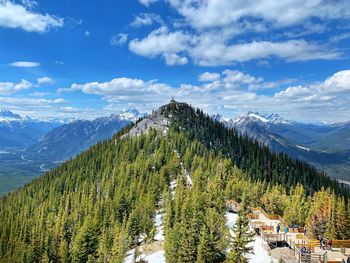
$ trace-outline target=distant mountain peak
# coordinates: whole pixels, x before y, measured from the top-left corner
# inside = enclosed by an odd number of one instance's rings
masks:
[[[1,118],[16,119],[20,120],[21,118],[21,116],[12,112],[13,111],[5,110],[0,110],[0,116]]]
[[[289,124],[293,122],[282,117],[277,113],[262,113],[250,111],[238,117],[233,120],[234,123],[240,123],[245,120],[257,121],[265,123],[282,124]]]
[[[226,122],[226,121],[223,116],[224,115],[218,114],[214,114],[210,117],[215,121],[222,122]]]
[[[134,122],[138,120],[140,118],[145,116],[147,114],[145,113],[141,113],[136,109],[128,109],[123,111],[118,114],[117,115],[118,118],[121,119],[129,120]]]

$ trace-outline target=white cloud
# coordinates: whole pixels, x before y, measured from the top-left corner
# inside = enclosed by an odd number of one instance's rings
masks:
[[[134,27],[149,26],[156,22],[162,24],[163,24],[163,22],[160,16],[155,14],[143,13],[138,15],[137,15],[134,20],[130,25]]]
[[[19,62],[14,62],[10,64],[10,66],[17,67],[27,68],[38,67],[40,66],[40,63],[36,62],[24,61],[17,61]]]
[[[249,20],[251,18],[259,23],[263,20],[277,27],[284,27],[302,23],[314,17],[321,19],[341,19],[350,17],[350,11],[348,7],[348,1],[329,1],[317,0],[313,1],[295,0],[285,0],[281,1],[269,0],[264,1],[244,0],[235,1],[217,0],[169,0],[169,3],[195,28],[209,28],[233,25],[241,20]]]
[[[43,78],[38,78],[37,81],[37,85],[41,86],[39,85],[49,84],[53,84],[55,82],[52,78],[46,77],[41,77]]]
[[[304,40],[290,40],[277,42],[265,41],[256,41],[237,44],[228,44],[226,40],[227,36],[230,36],[232,32],[223,31],[219,37],[214,34],[206,33],[198,36],[182,31],[178,31],[170,32],[167,27],[162,27],[151,32],[148,36],[141,40],[137,39],[130,41],[129,45],[129,49],[133,52],[139,55],[151,58],[159,56],[164,58],[169,54],[175,54],[181,57],[191,57],[195,64],[202,66],[214,66],[231,65],[237,62],[245,62],[253,60],[267,59],[273,57],[279,58],[290,62],[295,61],[303,61],[321,59],[337,59],[342,57],[344,53],[334,50],[328,50],[328,48],[314,43],[310,43]]]
[[[329,41],[332,42],[340,42],[342,41],[350,38],[350,32],[345,32],[347,33],[338,34],[340,35],[335,35],[331,37],[330,37]]]
[[[211,43],[209,42],[201,43],[190,50],[190,54],[197,64],[203,66],[212,66],[229,65],[238,62],[244,62],[253,60],[266,59],[273,57],[279,58],[288,61],[303,61],[321,59],[337,59],[342,57],[344,53],[330,50],[326,48],[316,44],[306,42],[305,40],[289,40],[287,41],[278,42],[262,41],[255,41],[248,43],[229,45],[222,43]]]
[[[180,56],[174,53],[168,54],[169,53],[164,53],[166,54],[163,54],[165,61],[167,65],[183,65],[188,64],[188,59],[185,57]]]
[[[338,93],[349,92],[350,94],[350,70],[344,70],[336,73],[324,82],[323,91],[329,93]]]
[[[246,74],[237,70],[225,70],[224,69],[223,74],[227,76],[224,78],[225,82],[233,83],[246,84],[255,84],[263,82],[263,78],[259,77],[260,78],[257,78],[248,74]]]
[[[7,95],[15,93],[32,88],[33,86],[33,84],[26,80],[22,79],[21,82],[17,83],[9,82],[0,82],[0,94],[5,95]]]
[[[204,72],[206,73],[201,74],[198,79],[199,81],[204,82],[211,82],[219,79],[220,78],[220,74],[216,73]]]
[[[117,46],[117,45],[121,46],[125,44],[127,42],[128,38],[128,34],[122,33],[117,34],[119,35],[112,36],[111,41],[110,39],[110,44],[113,46]]]
[[[132,40],[129,44],[129,49],[133,52],[139,55],[148,57],[152,57],[163,54],[168,53],[172,53],[172,54],[184,51],[188,48],[189,43],[192,37],[180,31],[170,32],[167,27],[162,27],[153,31],[145,38],[141,40],[137,39]]]
[[[285,100],[294,101],[326,101],[335,100],[338,104],[340,100],[341,101],[345,101],[350,104],[350,70],[343,70],[345,71],[340,71],[328,78],[322,83],[318,84],[314,84],[307,86],[297,86],[289,87],[285,90],[279,92],[274,95],[274,98]]]
[[[34,97],[43,97],[47,95],[51,95],[50,94],[49,92],[34,92],[30,94],[29,95],[29,96]]]
[[[21,0],[22,4],[26,7],[30,9],[31,9],[36,6],[38,5],[37,1],[29,0]]]
[[[191,41],[191,37],[180,31],[173,32],[169,32],[167,27],[162,27],[152,32],[145,38],[141,40],[137,39],[132,40],[129,44],[129,49],[133,52],[139,55],[147,57],[151,57],[162,56],[165,60],[168,65],[183,65],[188,63],[188,59],[184,56],[179,53],[186,50],[190,41]]]
[[[42,33],[47,31],[52,28],[57,27],[62,27],[64,23],[63,17],[61,18],[47,14],[42,14],[34,12],[30,9],[35,5],[33,1],[25,1],[27,7],[20,5],[8,0],[0,0],[0,26],[8,28],[20,28],[26,31],[31,32],[37,32]]]
[[[49,120],[54,118],[55,119],[65,119],[70,118],[71,114],[61,113],[60,107],[68,102],[61,98],[53,99],[18,97],[0,97],[0,105],[5,108],[16,112],[17,113],[29,116],[43,120],[45,119]]]
[[[38,84],[34,85],[30,82],[24,79],[22,79],[19,83],[9,82],[0,82],[0,94],[3,95],[8,95],[20,92],[26,90],[46,84],[50,84],[54,83],[54,80],[48,77],[37,78],[37,83]]]
[[[344,120],[350,116],[350,110],[348,106],[350,102],[350,70],[337,72],[321,83],[315,83],[308,86],[292,86],[270,95],[262,95],[254,91],[251,87],[259,87],[263,88],[267,85],[272,85],[277,88],[279,83],[287,83],[294,80],[284,80],[272,82],[267,82],[260,77],[234,70],[225,70],[217,75],[203,74],[203,80],[207,77],[208,81],[200,85],[183,84],[176,87],[156,81],[147,81],[140,79],[118,78],[105,82],[94,82],[79,84],[73,84],[67,91],[77,91],[102,97],[105,102],[113,106],[114,111],[130,108],[137,108],[142,111],[150,111],[169,101],[173,97],[177,100],[186,102],[202,108],[209,113],[222,113],[227,117],[232,117],[237,114],[251,110],[256,111],[263,109],[267,112],[277,112],[299,120],[319,121]]]
[[[92,34],[88,31],[85,31],[84,36],[88,37],[89,36]]]
[[[154,3],[158,1],[159,0],[138,0],[140,3],[148,7],[149,5]]]
[[[88,108],[78,108],[70,106],[65,106],[67,107],[60,107],[59,110],[64,113],[77,114],[88,113],[92,113],[93,111],[92,109]]]
[[[191,59],[193,63],[202,66],[220,66],[255,60],[266,60],[276,58],[289,62],[315,60],[332,60],[344,57],[344,51],[335,49],[327,45],[300,38],[312,34],[322,34],[331,26],[329,22],[334,19],[350,19],[350,11],[347,0],[332,2],[324,0],[306,1],[300,0],[285,0],[281,1],[269,0],[257,2],[253,0],[240,0],[236,1],[218,0],[166,0],[168,4],[177,11],[181,18],[176,17],[169,20],[172,25],[166,28],[163,23],[160,28],[151,32],[145,38],[137,38],[130,41],[129,50],[138,55],[151,58],[162,57],[167,64],[182,64],[180,63],[169,63],[168,56],[186,58],[187,62]],[[137,16],[133,24],[138,25],[150,25],[154,21],[150,16]],[[243,36],[250,33],[254,33],[254,38]],[[340,37],[348,37],[344,35]]]

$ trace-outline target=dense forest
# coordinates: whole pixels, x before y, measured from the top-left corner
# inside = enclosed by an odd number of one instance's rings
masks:
[[[320,234],[337,239],[350,238],[350,205],[348,191],[309,165],[280,154],[271,153],[268,149],[211,120],[207,115],[184,104],[172,102],[154,113],[170,117],[172,122],[166,134],[152,130],[141,136],[119,138],[123,134],[127,133],[131,127],[127,127],[112,139],[98,144],[80,155],[0,200],[0,262],[123,262],[127,251],[138,246],[142,236],[142,242],[153,243],[155,232],[155,214],[159,211],[164,211],[165,251],[167,262],[232,262],[232,253],[227,252],[234,246],[225,223],[226,201],[232,199],[238,202],[244,202],[249,207],[261,206],[269,213],[282,215],[289,224],[308,225],[310,238]],[[187,173],[191,176],[191,185],[187,179]],[[174,190],[170,185],[176,185]]]

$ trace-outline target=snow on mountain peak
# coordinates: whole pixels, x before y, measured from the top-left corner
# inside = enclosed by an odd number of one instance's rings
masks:
[[[145,113],[141,113],[136,109],[128,109],[123,111],[118,114],[117,115],[119,119],[123,119],[130,120],[134,122],[138,120],[140,118],[145,116],[146,115]]]
[[[247,119],[247,118],[257,121],[255,120],[260,121],[265,123],[284,124],[288,124],[292,122],[281,117],[278,113],[262,113],[249,111],[247,114],[242,115],[234,120],[242,121],[242,119]]]
[[[12,112],[8,110],[0,110],[0,118],[3,119],[15,119],[20,120],[21,118],[21,116]]]

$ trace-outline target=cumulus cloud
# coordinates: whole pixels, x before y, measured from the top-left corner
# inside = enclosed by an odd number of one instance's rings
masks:
[[[287,101],[297,102],[304,101],[320,102],[325,101],[333,102],[332,105],[336,104],[346,104],[350,103],[350,70],[343,70],[345,71],[340,71],[328,78],[323,82],[319,84],[314,84],[307,86],[301,86],[303,85],[289,87],[286,89],[275,94],[274,98]]]
[[[20,92],[26,90],[46,84],[53,84],[54,80],[48,77],[37,78],[37,82],[35,85],[27,80],[23,79],[18,83],[10,82],[0,82],[0,94],[3,95],[8,95]]]
[[[22,79],[19,83],[7,82],[0,82],[0,94],[5,95],[7,95],[15,93],[32,88],[33,86],[33,84],[26,80]]]
[[[336,59],[340,58],[344,55],[341,51],[330,50],[326,47],[315,43],[310,43],[304,40],[290,40],[277,42],[265,41],[255,41],[237,44],[230,44],[226,42],[224,37],[217,38],[213,35],[207,34],[198,36],[182,31],[175,31],[171,32],[167,27],[162,27],[151,32],[148,36],[141,40],[137,39],[132,40],[129,44],[129,49],[133,52],[139,55],[152,58],[159,56],[165,58],[169,54],[175,54],[181,57],[191,57],[196,64],[203,66],[216,66],[229,65],[239,62],[245,62],[253,60],[267,59],[273,57],[279,58],[288,61],[303,61],[321,59]]]
[[[241,20],[252,18],[258,21],[267,21],[277,27],[284,27],[299,24],[312,18],[316,17],[322,20],[327,19],[350,18],[350,12],[347,1],[330,1],[320,0],[314,1],[292,0],[279,1],[271,0],[262,1],[246,0],[237,1],[215,0],[169,0],[169,2],[194,28],[209,28],[221,26],[228,26],[236,23]]]
[[[106,82],[92,82],[80,84],[72,84],[70,88],[63,91],[77,91],[102,97],[106,103],[113,106],[115,111],[127,108],[137,108],[143,111],[150,111],[169,101],[173,97],[180,101],[185,101],[191,104],[202,108],[209,113],[221,112],[227,117],[232,117],[239,113],[251,110],[257,111],[263,109],[268,112],[277,112],[282,114],[288,114],[288,118],[295,118],[299,120],[326,121],[332,119],[346,118],[350,114],[348,106],[350,102],[350,70],[337,72],[321,83],[317,83],[307,86],[298,85],[285,88],[279,87],[279,91],[271,95],[261,95],[254,90],[270,85],[277,87],[279,83],[287,84],[289,80],[265,81],[263,78],[235,70],[225,70],[220,73],[214,73],[206,72],[199,76],[199,80],[206,81],[202,84],[197,85],[189,84],[182,84],[175,87],[171,85],[152,80],[146,81],[141,79],[121,78],[116,78]],[[297,80],[290,80],[292,82]]]
[[[257,78],[248,74],[246,74],[237,70],[225,70],[224,69],[223,74],[227,76],[224,78],[225,82],[231,83],[248,84],[255,84],[263,82],[263,78],[259,77]]]
[[[344,58],[344,51],[338,50],[327,45],[303,39],[302,37],[312,34],[321,34],[326,31],[330,21],[336,19],[350,19],[350,9],[345,7],[349,4],[344,0],[333,2],[318,0],[305,3],[301,0],[291,1],[293,0],[279,1],[269,0],[258,3],[252,0],[244,1],[210,0],[167,0],[171,7],[175,9],[182,18],[170,19],[172,25],[167,27],[163,24],[160,28],[151,32],[145,38],[137,38],[130,41],[129,50],[138,55],[150,58],[162,57],[167,64],[180,65],[182,63],[169,63],[167,57],[176,55],[182,58],[201,66],[221,66],[254,60],[267,60],[271,58],[277,58],[289,62],[315,60],[331,60]],[[136,16],[135,25],[150,25],[154,21],[150,16]],[[255,38],[244,37],[247,33],[255,33]]]
[[[47,14],[43,14],[37,13],[30,9],[35,6],[36,2],[27,0],[23,2],[27,5],[23,6],[15,3],[9,0],[0,0],[0,26],[8,28],[20,28],[26,31],[31,32],[37,32],[42,33],[47,31],[52,28],[57,27],[61,27],[65,24],[63,18],[62,18]]]
[[[142,56],[151,57],[164,54],[173,54],[184,51],[187,49],[192,37],[180,31],[170,32],[167,27],[162,27],[153,31],[145,38],[141,40],[137,39],[132,40],[129,44],[129,49],[135,53]]]
[[[163,54],[166,64],[169,65],[184,65],[188,63],[188,61],[187,57],[180,56],[174,53],[165,53]]]
[[[205,72],[200,75],[199,76],[198,80],[201,82],[211,82],[219,79],[220,78],[220,74],[216,73]]]
[[[14,62],[10,64],[10,66],[15,67],[26,68],[39,67],[40,65],[41,64],[37,62],[25,61],[16,61],[18,62]]]
[[[110,44],[113,46],[121,46],[125,44],[127,42],[128,38],[128,34],[122,33],[117,34],[119,35],[112,36],[111,41],[110,39]]]

